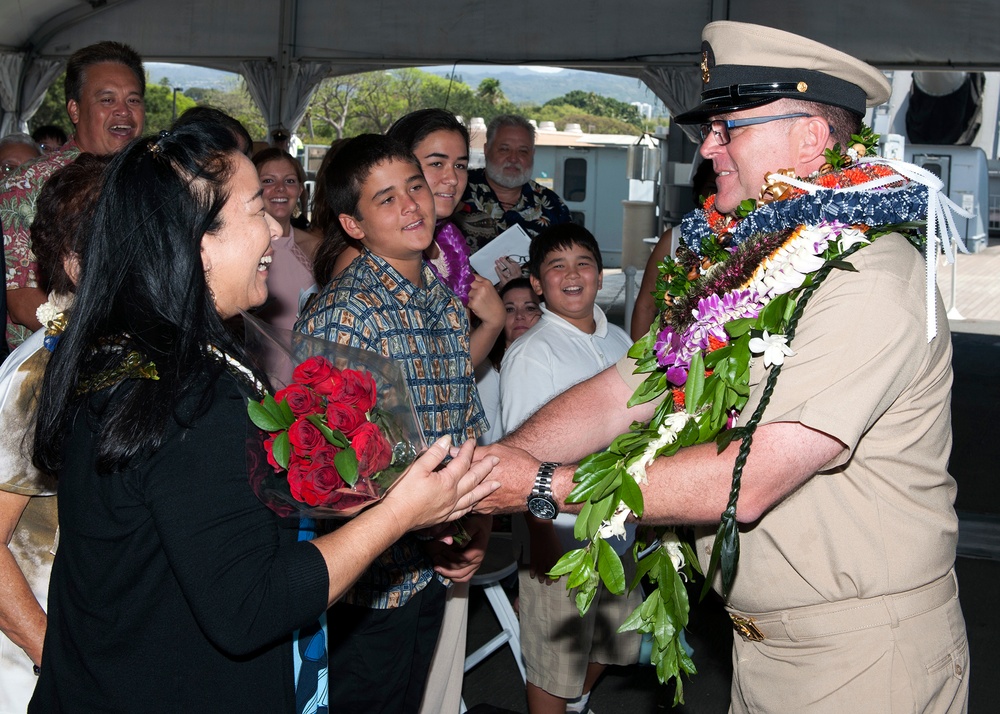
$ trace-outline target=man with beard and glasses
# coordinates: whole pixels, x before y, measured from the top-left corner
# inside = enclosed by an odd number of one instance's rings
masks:
[[[569,210],[556,193],[531,179],[534,159],[535,128],[523,117],[516,115],[502,115],[493,119],[487,127],[487,137],[484,149],[486,164],[485,169],[470,170],[468,186],[452,219],[465,235],[472,251],[477,250],[517,223],[533,238],[550,226],[571,222]]]

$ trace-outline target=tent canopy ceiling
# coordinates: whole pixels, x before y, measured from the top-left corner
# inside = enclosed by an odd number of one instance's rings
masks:
[[[396,0],[169,0],[9,0],[0,4],[0,53],[22,57],[21,78],[7,78],[24,94],[23,82],[37,63],[63,63],[76,49],[107,38],[128,42],[148,60],[200,65],[250,75],[251,91],[271,125],[292,122],[301,103],[322,77],[381,68],[459,63],[538,64],[605,71],[641,77],[671,106],[689,100],[683,91],[664,97],[677,88],[677,72],[687,76],[687,90],[696,89],[695,68],[700,58],[700,29],[709,21],[723,19],[756,22],[803,34],[886,69],[945,68],[1000,70],[996,31],[1000,24],[1000,4],[993,0],[889,0],[874,13],[869,0],[843,0],[837,3],[783,3],[777,13],[774,3],[760,0],[559,0],[488,3],[477,0],[426,0],[418,6]],[[24,115],[26,96],[3,101],[3,110]],[[259,84],[262,74],[270,77],[263,87]]]
[[[843,0],[837,3],[783,3],[777,13],[775,3],[762,0],[553,0],[542,2],[487,3],[476,0],[426,0],[418,6],[396,0],[179,0],[16,0],[0,3],[0,50],[26,51],[45,58],[64,58],[80,47],[106,38],[130,42],[147,60],[183,62],[237,71],[241,60],[255,59],[317,60],[343,66],[395,66],[478,62],[495,63],[540,63],[601,68],[628,68],[652,64],[691,64],[700,51],[700,29],[710,20],[725,19],[762,23],[806,35],[886,69],[952,67],[987,70],[1000,68],[996,31],[1000,24],[1000,4],[992,0],[893,0],[873,11],[870,0]]]

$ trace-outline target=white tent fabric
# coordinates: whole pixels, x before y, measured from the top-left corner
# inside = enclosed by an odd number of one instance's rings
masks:
[[[0,56],[0,110],[2,110],[2,120],[0,120],[0,136],[19,131],[17,107],[19,96],[19,85],[21,77],[21,70],[24,64],[24,53],[5,53]]]
[[[52,81],[60,74],[64,62],[60,60],[35,58],[24,72],[25,58],[23,53],[12,53],[0,53],[0,137],[15,132],[27,132],[27,121],[39,108]]]
[[[264,116],[269,119],[269,132],[279,127],[294,130],[303,119],[311,99],[322,80],[330,74],[330,64],[322,62],[293,62],[284,70],[269,60],[251,60],[240,63],[240,69],[247,83],[248,90]]]
[[[244,73],[270,127],[293,128],[301,106],[320,77],[381,68],[461,63],[539,64],[605,71],[643,78],[670,108],[679,109],[692,105],[675,68],[696,66],[700,57],[700,30],[709,21],[723,19],[755,22],[806,35],[885,69],[1000,70],[996,31],[1000,24],[1000,4],[994,0],[885,0],[874,14],[869,0],[841,0],[836,3],[783,3],[755,0],[509,0],[501,4],[472,0],[426,0],[418,5],[395,0],[104,0],[35,0],[0,3],[0,53],[21,57],[28,70],[16,74],[14,64],[0,66],[3,110],[24,121],[34,93],[28,83],[49,73],[36,69],[46,62],[61,63],[78,48],[108,38],[130,43],[149,61],[183,62]]]

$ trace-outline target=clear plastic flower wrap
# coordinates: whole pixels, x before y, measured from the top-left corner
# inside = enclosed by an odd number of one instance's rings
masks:
[[[248,470],[252,488],[262,502],[281,516],[297,515],[313,518],[349,518],[380,499],[426,447],[402,372],[391,360],[375,353],[273,327],[245,314],[247,349],[268,376],[275,393],[248,402],[248,413],[256,429],[251,428],[248,447]]]

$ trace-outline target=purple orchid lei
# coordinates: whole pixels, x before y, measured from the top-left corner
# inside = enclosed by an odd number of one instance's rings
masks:
[[[433,263],[429,263],[432,270],[459,298],[464,306],[468,305],[470,289],[474,278],[474,274],[470,264],[470,256],[467,244],[464,236],[454,223],[447,220],[438,225],[434,239],[444,259],[447,272],[444,276]]]
[[[757,317],[765,303],[753,287],[729,292],[722,296],[714,295],[700,299],[694,311],[695,321],[682,331],[676,331],[673,325],[668,325],[658,334],[654,349],[660,366],[665,368],[667,380],[674,385],[683,386],[686,382],[691,360],[695,353],[710,348],[710,337],[723,344],[729,339],[723,326],[732,320]]]

